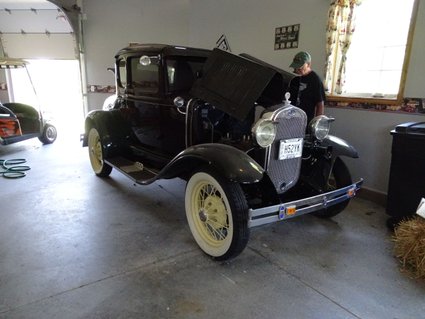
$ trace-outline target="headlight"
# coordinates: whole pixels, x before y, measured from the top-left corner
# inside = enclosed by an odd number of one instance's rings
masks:
[[[264,148],[265,148],[271,145],[275,138],[276,134],[276,127],[272,120],[266,119],[260,119],[254,126],[252,130],[253,135],[258,145]]]
[[[334,121],[335,120],[324,115],[321,115],[316,117],[311,121],[309,125],[311,134],[316,138],[319,140],[321,140],[325,139],[328,135],[330,128],[330,122]]]

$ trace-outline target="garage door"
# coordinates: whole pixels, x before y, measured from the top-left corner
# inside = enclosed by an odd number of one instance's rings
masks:
[[[73,30],[66,16],[57,6],[50,2],[43,0],[32,0],[22,1],[0,0],[0,37],[2,53],[7,56],[17,58],[36,59],[40,58],[47,59],[77,59],[75,50],[76,46]]]

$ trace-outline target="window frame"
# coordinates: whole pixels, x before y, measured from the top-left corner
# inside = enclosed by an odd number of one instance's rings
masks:
[[[127,74],[127,62],[125,58],[123,57],[118,58],[116,64],[117,81],[117,85],[122,88],[124,88],[126,87],[128,83]],[[123,63],[123,65],[120,64]],[[122,71],[123,69],[124,71],[124,72]]]
[[[365,97],[361,97],[345,95],[341,95],[333,93],[335,84],[334,85],[334,80],[336,69],[334,65],[331,93],[326,93],[326,97],[327,101],[335,102],[350,103],[365,103],[376,104],[397,105],[403,102],[404,97],[404,93],[407,76],[410,60],[413,42],[414,33],[416,25],[417,16],[419,4],[420,0],[414,0],[412,8],[412,13],[410,21],[406,43],[405,55],[404,56],[398,92],[395,98]],[[337,58],[335,56],[335,61]]]

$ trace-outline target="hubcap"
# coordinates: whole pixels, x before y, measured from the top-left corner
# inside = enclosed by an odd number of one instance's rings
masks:
[[[221,194],[216,188],[211,185],[207,184],[201,187],[198,193],[197,199],[198,197],[197,206],[198,206],[197,213],[199,219],[198,228],[203,237],[212,244],[217,243],[227,238],[229,225],[228,218],[228,213]]]
[[[46,135],[49,140],[52,140],[55,136],[55,130],[53,128],[49,127],[46,131]]]
[[[202,208],[199,212],[199,217],[202,222],[206,222],[208,218],[204,210]]]

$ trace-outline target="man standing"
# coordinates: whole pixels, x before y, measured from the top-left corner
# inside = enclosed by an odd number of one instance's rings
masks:
[[[289,91],[291,95],[290,99],[293,105],[299,107],[306,112],[308,123],[316,116],[324,114],[324,108],[325,94],[323,84],[317,73],[311,69],[311,56],[308,52],[302,51],[295,55],[293,61],[290,66],[298,76],[292,79],[289,85]]]

